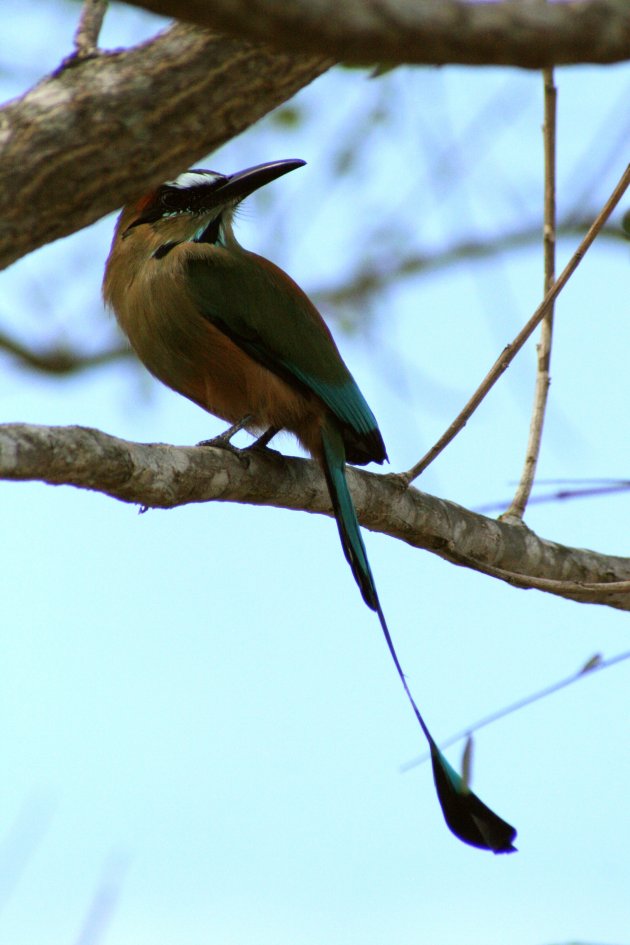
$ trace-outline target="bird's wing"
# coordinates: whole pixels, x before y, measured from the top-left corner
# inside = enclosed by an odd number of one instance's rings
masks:
[[[243,251],[234,252],[200,245],[186,257],[187,284],[197,308],[208,320],[255,360],[292,385],[312,391],[344,425],[371,441],[377,462],[386,457],[375,418],[343,360],[325,323],[304,292],[278,267],[259,256]]]

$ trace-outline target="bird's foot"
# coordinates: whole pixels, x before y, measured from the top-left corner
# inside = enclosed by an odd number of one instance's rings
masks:
[[[246,447],[244,448],[243,452],[258,450],[267,450],[270,452],[277,452],[273,450],[269,450],[268,444],[279,431],[279,428],[275,427],[269,427],[265,432]]]
[[[231,426],[222,433],[208,440],[203,440],[196,444],[199,447],[212,447],[226,449],[238,449],[231,444],[231,439],[251,421],[251,417],[247,415],[239,421]]]

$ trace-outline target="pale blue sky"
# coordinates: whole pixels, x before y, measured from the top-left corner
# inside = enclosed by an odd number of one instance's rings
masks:
[[[519,829],[518,854],[498,858],[457,843],[443,824],[427,766],[401,776],[399,766],[425,749],[373,616],[360,601],[329,518],[216,503],[138,516],[136,508],[70,488],[6,483],[0,486],[3,527],[0,689],[0,945],[60,945],[78,941],[96,890],[109,884],[117,893],[115,908],[99,942],[115,945],[522,945],[575,940],[620,945],[628,940],[629,727],[627,666],[621,665],[486,730],[477,738],[474,786],[483,799]],[[309,291],[341,282],[351,263],[485,233],[536,218],[541,192],[540,77],[515,70],[400,70],[389,78],[394,116],[366,132],[361,119],[378,92],[359,70],[329,74],[299,96],[308,119],[301,131],[263,123],[202,163],[226,172],[274,158],[303,157],[309,165],[275,183],[273,196],[249,201],[237,226],[242,242],[282,264]],[[578,668],[591,654],[628,650],[628,615],[517,590],[369,532],[365,540],[385,611],[414,694],[438,738]],[[465,263],[385,292],[371,320],[350,339],[335,330],[342,350],[379,421],[394,469],[407,468],[436,439],[540,298],[541,264],[536,248],[474,266]],[[620,244],[594,248],[559,303],[551,401],[540,470],[541,477],[628,476],[630,451],[627,433],[628,249]],[[2,421],[89,425],[129,439],[190,444],[219,431],[220,424],[126,363],[60,381],[27,373],[4,356],[0,398]],[[46,340],[50,324],[90,343],[114,334],[100,303],[100,283],[114,217],[21,261],[1,276],[0,326]],[[507,497],[522,464],[532,383],[531,343],[459,437],[421,480],[421,488],[472,507]],[[604,199],[628,161],[629,130],[609,110],[627,101],[630,68],[563,70],[559,75],[559,202],[569,207],[593,167],[598,168],[597,194]],[[18,94],[68,53],[73,23],[64,5],[11,2],[3,17],[2,98]],[[629,499],[533,506],[526,520],[542,537],[627,555]],[[133,10],[114,7],[108,15],[104,45],[123,45],[152,32],[152,22]],[[341,149],[356,124],[364,138],[361,158],[350,176],[335,175],[330,149]],[[376,222],[392,228],[398,220],[400,241],[360,242]]]

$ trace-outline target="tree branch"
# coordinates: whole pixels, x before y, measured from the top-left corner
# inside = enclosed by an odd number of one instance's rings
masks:
[[[59,376],[63,376],[131,357],[133,353],[128,344],[124,343],[105,347],[93,353],[85,354],[68,346],[52,345],[46,349],[29,347],[0,329],[0,351],[10,354],[18,363],[32,370]]]
[[[344,283],[329,288],[321,287],[313,289],[309,294],[320,307],[350,305],[357,307],[367,304],[372,296],[405,278],[413,277],[425,273],[438,272],[464,262],[475,262],[483,260],[540,242],[540,223],[529,223],[511,230],[503,230],[486,238],[476,239],[465,238],[443,248],[431,248],[414,250],[406,255],[402,253],[395,255],[381,252],[379,256],[368,255],[367,261],[362,261],[344,279]],[[596,211],[592,211],[590,218],[586,214],[578,220],[558,223],[557,238],[576,236],[582,237],[589,229]],[[626,245],[627,238],[620,227],[608,224],[599,232],[598,239]]]
[[[273,451],[246,451],[131,443],[90,428],[8,424],[0,426],[0,478],[7,480],[36,480],[57,485],[64,484],[97,491],[127,502],[157,509],[215,500],[272,506],[329,515],[333,514],[323,476],[315,462],[287,457]],[[401,489],[394,475],[377,475],[351,468],[347,474],[362,525],[436,554],[446,560],[498,578],[516,587],[535,588],[575,601],[603,604],[630,611],[630,559],[564,546],[541,539],[524,526],[495,521],[414,489]]]
[[[164,0],[126,0],[132,4],[159,13],[257,41],[268,42],[285,51],[325,54],[347,63],[382,63],[508,65],[534,69],[563,64],[616,62],[630,58],[630,6],[626,0],[570,0],[542,5],[536,0],[507,1],[490,3],[465,0],[282,0]]]
[[[44,244],[86,226],[133,197],[177,173],[249,126],[328,68],[331,62],[321,57],[295,57],[179,24],[152,40],[128,51],[104,53],[85,59],[72,57],[25,95],[7,104],[0,112],[0,268]]]
[[[74,37],[75,57],[82,58],[94,55],[98,45],[98,38],[106,11],[108,0],[84,0],[79,23]]]
[[[630,184],[630,164],[628,164],[616,186],[560,275],[550,288],[539,306],[511,343],[507,345],[496,360],[484,379],[455,419],[436,443],[411,469],[399,476],[401,481],[410,483],[421,474],[458,434],[504,372],[543,318],[575,271]]]
[[[542,443],[542,437],[551,381],[550,372],[554,317],[554,303],[547,310],[541,323],[540,339],[537,345],[537,368],[532,411],[523,467],[517,489],[510,505],[502,517],[507,521],[512,517],[522,519],[532,491]],[[544,268],[543,295],[548,294],[555,280],[555,264],[557,229],[556,204],[556,149],[557,127],[557,91],[554,80],[554,72],[552,68],[543,69],[544,103],[544,115],[543,130],[544,152],[543,248]]]

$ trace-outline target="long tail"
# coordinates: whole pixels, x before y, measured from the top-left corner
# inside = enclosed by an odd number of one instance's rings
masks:
[[[513,852],[516,830],[487,807],[467,786],[440,751],[415,702],[400,664],[380,603],[345,474],[345,449],[341,434],[330,420],[322,428],[322,463],[334,510],[343,550],[365,602],[378,616],[386,643],[405,691],[430,748],[435,788],[447,826],[460,839],[468,844],[498,853]]]

